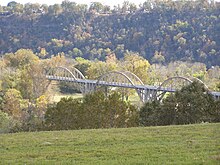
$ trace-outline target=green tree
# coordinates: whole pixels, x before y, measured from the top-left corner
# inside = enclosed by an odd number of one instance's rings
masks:
[[[26,99],[33,100],[41,95],[45,92],[47,81],[42,74],[43,74],[44,64],[33,52],[34,51],[23,49],[21,49],[17,51],[18,52],[7,54],[4,58],[4,60],[6,64],[5,74],[3,78],[4,80],[3,84],[2,85],[5,91],[9,88],[15,88],[21,92],[23,98]],[[53,58],[50,60],[52,64],[54,60],[56,62],[57,62],[55,58]]]
[[[41,95],[40,97],[36,99],[36,108],[35,113],[37,117],[42,118],[43,118],[46,111],[47,107],[49,101],[47,96],[45,95]]]
[[[3,133],[9,133],[10,132],[12,127],[14,127],[12,125],[13,121],[11,120],[13,120],[8,114],[3,112],[0,110],[0,134]]]
[[[142,57],[137,53],[129,52],[128,51],[125,55],[123,60],[120,65],[122,69],[122,70],[129,71],[137,75],[142,81],[146,83],[147,82],[149,77],[148,78],[147,72],[150,66],[150,64],[147,60]]]
[[[35,12],[36,14],[40,7],[40,4],[36,3],[32,4],[33,3],[28,3],[24,5],[24,13],[29,16],[31,16],[31,18],[35,18],[33,17],[35,14]]]
[[[92,62],[81,57],[76,57],[78,58],[75,58],[76,63],[75,67],[81,72],[82,72],[83,75],[86,76],[87,71],[89,67],[90,67]]]
[[[23,106],[22,103],[22,99],[23,99],[20,92],[18,90],[14,89],[9,89],[5,94],[3,98],[3,111],[7,113],[11,116],[16,119],[21,119],[22,116],[24,111],[22,111]]]
[[[151,126],[160,125],[159,117],[160,107],[160,103],[156,101],[152,101],[154,102],[148,102],[144,104],[145,105],[141,107],[140,112],[139,122],[141,126]]]
[[[98,2],[92,2],[89,8],[90,11],[95,10],[96,12],[100,12],[99,13],[104,11],[104,7],[102,3]]]
[[[173,94],[171,94],[160,103],[149,103],[145,104],[142,108],[140,112],[141,120],[142,125],[162,125],[183,124],[189,124],[205,122],[213,122],[216,116],[219,112],[214,106],[214,105],[218,106],[218,104],[215,104],[213,97],[207,90],[204,85],[197,82],[194,82],[189,85],[184,87],[179,91],[177,91]]]
[[[62,8],[60,4],[56,4],[49,6],[48,11],[49,14],[57,16],[62,13],[63,9],[62,11]]]
[[[17,2],[13,1],[12,1],[8,3],[7,6],[8,7],[12,8],[16,6],[17,4]]]
[[[104,121],[105,122],[106,122],[104,118],[105,118],[106,112],[105,103],[105,97],[104,93],[100,92],[96,93],[92,93],[88,95],[86,95],[83,99],[83,103],[82,105],[84,113],[83,112],[84,120],[82,120],[87,122],[81,122],[84,128],[90,129],[95,128],[103,128],[101,127]]]
[[[7,6],[11,12],[16,13],[23,13],[24,8],[23,5],[14,1],[12,1],[8,3]]]
[[[106,97],[104,93],[100,92],[96,92],[86,95],[81,101],[80,99],[64,98],[54,106],[48,108],[46,112],[45,118],[46,122],[45,123],[49,130],[72,129],[85,129],[103,128],[122,127],[126,127],[137,126],[138,122],[138,117],[137,108],[129,103],[123,101],[118,93],[113,93]]]
[[[62,1],[62,5],[61,3],[62,9],[65,10],[63,11],[68,13],[72,12],[77,9],[77,4],[74,2],[70,2],[69,0],[66,0]]]
[[[83,128],[81,124],[79,124],[83,121],[84,122],[88,122],[82,119],[85,119],[82,117],[83,111],[83,109],[81,109],[81,101],[79,100],[75,100],[71,98],[62,98],[57,104],[49,107],[46,112],[45,117],[45,124],[48,130],[61,130],[74,129],[78,129]]]
[[[156,51],[154,55],[155,56],[153,56],[151,61],[154,63],[164,63],[165,62],[165,58],[162,54],[161,52]]]
[[[91,63],[90,67],[87,69],[86,76],[87,74],[88,78],[93,79],[95,79],[108,72],[112,71],[117,70],[117,64],[115,63],[108,63],[100,61],[96,61],[96,62]]]
[[[162,109],[164,113],[163,116],[164,119],[168,119],[166,123],[163,124],[186,124],[204,122],[211,122],[212,120],[211,111],[213,107],[214,103],[214,101],[212,95],[205,89],[204,85],[197,82],[194,82],[188,86],[184,87],[179,91],[178,91],[173,95],[168,96],[164,101],[163,104]]]
[[[8,67],[21,68],[22,68],[28,65],[36,63],[39,59],[33,52],[32,50],[26,49],[20,49],[17,51],[13,54],[14,53],[7,54],[4,56],[4,60],[5,60]]]
[[[220,122],[220,100],[216,100],[212,110],[211,109],[211,113],[213,117],[213,122]]]
[[[80,57],[83,55],[83,54],[81,50],[77,48],[73,48],[73,50],[68,52],[68,55],[73,58]]]
[[[109,95],[107,100],[106,102],[107,114],[108,112],[107,118],[104,119],[103,123],[105,123],[108,125],[104,127],[133,127],[138,125],[138,117],[137,108],[133,105],[132,105],[128,102],[122,100],[122,96],[118,93],[117,92],[113,92],[113,93]]]

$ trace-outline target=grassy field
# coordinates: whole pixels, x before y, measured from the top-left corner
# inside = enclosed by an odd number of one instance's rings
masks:
[[[60,101],[62,99],[60,98],[67,97],[72,97],[74,99],[81,98],[84,96],[82,94],[76,93],[74,94],[58,94],[51,96],[51,102],[56,102],[56,103]]]
[[[65,131],[43,132],[4,134],[0,134],[0,164],[112,164],[174,164],[220,164],[220,123],[218,124],[206,124],[177,126],[155,127],[147,127],[123,129],[110,129],[88,130]]]
[[[56,93],[50,96],[50,102],[52,103],[56,103],[60,101],[62,99],[60,98],[67,97],[72,97],[73,99],[82,98],[83,98],[83,95],[79,93],[69,94],[64,94],[57,92]],[[139,107],[143,106],[143,103],[142,103],[137,95],[133,95],[129,97],[129,102],[130,100],[131,104],[135,105]]]
[[[79,93],[65,94],[61,93],[59,88],[58,87],[58,83],[53,81],[48,88],[48,90],[47,91],[50,97],[50,101],[51,103],[55,103],[59,102],[61,98],[66,97],[71,97],[75,99],[79,98],[83,98],[83,94]],[[133,91],[134,94],[130,96],[129,97],[129,101],[133,104],[138,106],[139,107],[143,105],[139,97],[135,91]]]

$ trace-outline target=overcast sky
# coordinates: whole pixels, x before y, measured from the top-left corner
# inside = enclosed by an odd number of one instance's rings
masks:
[[[126,0],[68,0],[71,1],[75,2],[79,4],[79,3],[84,4],[88,4],[88,5],[92,2],[100,2],[105,5],[108,5],[112,7],[115,5],[120,4],[121,4]],[[63,0],[14,0],[15,1],[19,3],[25,4],[26,3],[34,3],[45,4],[45,3],[49,5],[54,4],[61,4]],[[2,6],[6,6],[9,2],[14,1],[12,0],[0,0],[0,5]],[[140,5],[139,4],[144,2],[147,0],[129,0],[129,2],[132,2],[136,4],[136,5]]]

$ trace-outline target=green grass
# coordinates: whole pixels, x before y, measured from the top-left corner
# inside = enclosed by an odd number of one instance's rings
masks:
[[[52,103],[56,103],[60,101],[62,99],[60,98],[67,97],[72,97],[73,99],[82,98],[83,98],[83,94],[80,93],[66,94],[61,93],[59,88],[58,87],[58,83],[54,81],[53,81],[49,87],[48,86],[48,91],[47,91],[50,97],[50,102]],[[129,97],[129,101],[132,102],[130,103],[139,107],[141,107],[143,104],[140,99],[138,95],[135,90],[134,90],[132,95],[130,96]]]
[[[71,97],[75,99],[80,98],[84,97],[83,96],[81,93],[65,94],[61,93],[59,88],[58,86],[58,82],[54,81],[52,81],[52,82],[49,86],[47,90],[47,93],[50,97],[50,103],[55,103],[59,102],[61,98],[66,97]]]
[[[108,165],[117,164],[178,164],[220,164],[220,123],[218,124],[203,124],[179,126],[153,127],[130,128],[126,129],[110,129],[88,130],[65,131],[43,132],[4,134],[0,134],[0,164],[110,164]]]
[[[58,92],[54,93],[52,96],[51,94],[50,101],[50,102],[54,103],[54,102],[56,103],[60,101],[62,99],[60,98],[67,97],[72,97],[73,99],[82,98],[83,98],[83,94],[79,93],[69,94],[64,94]],[[144,104],[140,101],[140,99],[138,95],[133,95],[129,97],[129,102],[130,100],[131,104],[135,105],[139,107],[140,107]]]
[[[51,100],[49,101],[53,102],[57,102],[56,103],[60,101],[62,99],[60,98],[67,97],[72,97],[73,99],[82,98],[83,96],[84,95],[77,93],[73,93],[75,94],[56,94],[52,96],[51,95]]]

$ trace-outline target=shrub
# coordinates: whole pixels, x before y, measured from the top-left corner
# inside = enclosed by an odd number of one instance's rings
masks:
[[[138,122],[137,121],[138,117],[137,108],[129,103],[123,101],[118,93],[113,93],[106,97],[103,92],[97,92],[87,95],[82,99],[62,98],[60,102],[48,108],[45,115],[45,123],[46,127],[50,130],[75,129],[86,129],[103,128],[122,127],[126,127],[137,126]]]
[[[9,133],[11,131],[13,124],[12,118],[6,113],[5,113],[1,111],[0,112],[0,133]]]

